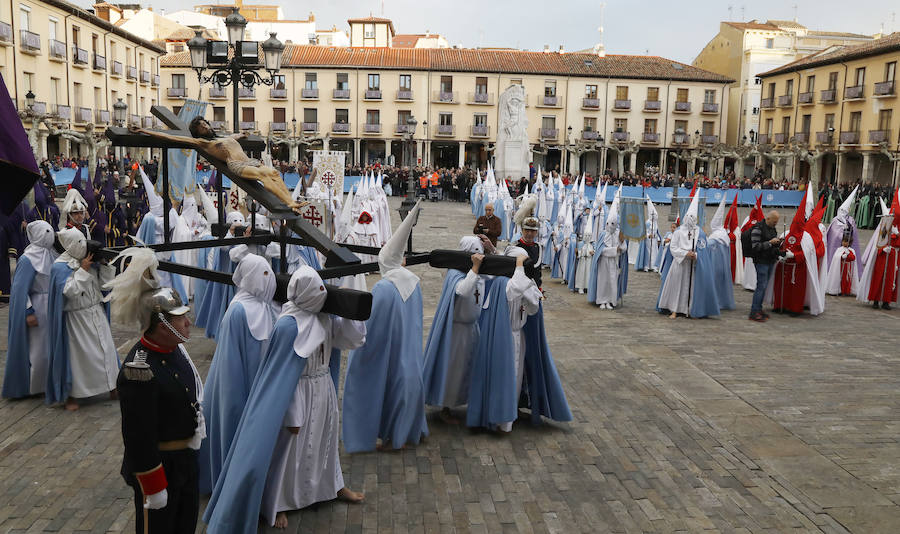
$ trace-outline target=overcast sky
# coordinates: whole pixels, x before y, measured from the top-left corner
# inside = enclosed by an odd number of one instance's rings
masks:
[[[445,35],[452,45],[510,47],[539,50],[548,45],[555,50],[562,44],[569,51],[591,48],[598,40],[597,28],[601,23],[601,1],[587,0],[315,0],[299,1],[269,0],[244,0],[248,3],[282,4],[287,19],[305,18],[312,11],[319,29],[335,26],[348,31],[347,18],[381,14],[392,20],[398,33],[423,33],[427,30]],[[793,19],[796,15],[800,23],[810,28],[869,34],[879,32],[883,24],[885,33],[900,30],[900,2],[893,0],[681,0],[606,0],[602,18],[604,29],[603,40],[608,53],[657,55],[689,63],[718,31],[719,22],[726,20],[741,21],[775,19]],[[214,3],[207,0],[155,0],[150,4],[156,9],[178,10],[194,3]],[[91,0],[78,0],[83,5]]]

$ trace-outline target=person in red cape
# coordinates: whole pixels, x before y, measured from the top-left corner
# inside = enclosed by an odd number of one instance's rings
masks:
[[[738,226],[737,203],[738,195],[735,194],[732,204],[725,218],[724,226],[728,233],[730,241],[730,256],[731,260],[730,264],[732,276],[732,281],[736,281],[737,265],[737,251],[736,244],[739,237],[737,231]]]
[[[900,213],[900,190],[895,192],[890,210],[882,219],[872,238],[875,242],[873,250],[871,245],[867,247],[865,260],[866,266],[861,285],[859,297],[865,296],[867,300],[873,302],[873,308],[878,308],[880,303],[881,309],[891,310],[891,302],[896,303],[898,299],[898,267],[900,267]]]
[[[805,211],[806,193],[803,198],[792,221],[790,229],[782,246],[785,252],[784,261],[776,263],[774,278],[772,285],[773,295],[773,310],[778,313],[787,312],[794,316],[802,314],[806,295],[807,270],[806,259],[801,243],[806,222],[804,217]]]

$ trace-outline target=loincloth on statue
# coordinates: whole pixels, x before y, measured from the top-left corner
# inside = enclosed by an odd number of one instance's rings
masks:
[[[245,160],[227,160],[227,166],[230,172],[233,173],[239,177],[242,177],[244,169],[248,167],[262,167],[262,163],[259,159],[252,158]]]

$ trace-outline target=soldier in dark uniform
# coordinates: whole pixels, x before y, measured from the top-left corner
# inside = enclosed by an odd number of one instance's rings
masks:
[[[537,236],[540,224],[537,218],[530,216],[524,219],[522,226],[522,237],[517,241],[516,246],[520,247],[526,251],[529,257],[537,268],[534,270],[535,274],[534,280],[539,289],[542,285],[540,263],[540,246],[535,240]]]
[[[122,419],[122,431],[125,449],[121,472],[126,482],[135,491],[136,533],[195,533],[199,510],[198,469],[197,451],[206,432],[198,401],[202,396],[202,383],[191,360],[180,344],[188,339],[190,322],[186,314],[189,310],[171,288],[144,290],[139,300],[143,336],[130,351],[121,370],[117,381]]]

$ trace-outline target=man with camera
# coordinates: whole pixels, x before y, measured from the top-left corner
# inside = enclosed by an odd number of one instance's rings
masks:
[[[755,321],[764,323],[770,316],[762,311],[763,302],[774,265],[779,258],[786,253],[781,250],[782,238],[778,237],[776,228],[780,217],[777,211],[773,210],[767,214],[765,219],[759,222],[751,229],[752,255],[753,262],[756,270],[757,282],[753,297],[749,319]]]
[[[485,215],[479,217],[476,222],[473,232],[476,234],[482,234],[486,235],[493,245],[496,246],[498,237],[502,234],[502,224],[500,219],[494,215],[494,207],[492,203],[485,204]]]

